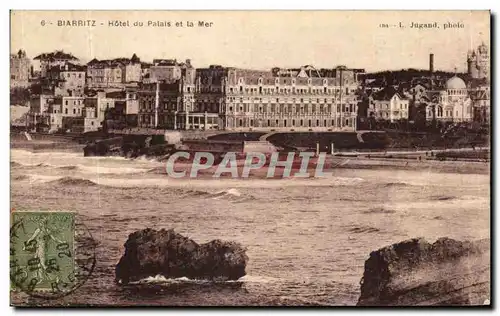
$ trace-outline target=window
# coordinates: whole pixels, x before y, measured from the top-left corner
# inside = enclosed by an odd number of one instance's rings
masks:
[[[94,121],[91,121],[91,125],[93,126],[94,125]]]
[[[65,105],[68,105],[68,100],[65,100]]]
[[[68,108],[65,108],[65,114],[68,114]]]

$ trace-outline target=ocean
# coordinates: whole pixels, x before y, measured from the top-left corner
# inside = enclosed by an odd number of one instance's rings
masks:
[[[72,294],[50,301],[18,293],[12,295],[12,304],[55,305],[170,306],[191,305],[216,306],[247,305],[356,305],[365,263],[371,251],[409,238],[424,237],[431,242],[440,237],[448,237],[460,240],[490,238],[490,176],[483,173],[444,173],[439,170],[439,163],[421,170],[393,170],[389,168],[337,169],[329,177],[301,179],[171,179],[157,172],[165,164],[143,158],[133,160],[117,157],[84,157],[80,152],[32,152],[20,149],[11,149],[11,207],[15,209],[68,210],[77,212],[97,242],[96,266],[90,279]],[[160,276],[153,276],[138,284],[123,286],[114,283],[114,268],[121,256],[129,233],[149,227],[156,229],[172,229],[201,243],[215,239],[234,240],[247,247],[248,263],[245,276],[237,281],[215,283],[185,279],[166,279]]]

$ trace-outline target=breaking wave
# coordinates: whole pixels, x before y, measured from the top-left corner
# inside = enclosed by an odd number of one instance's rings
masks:
[[[330,181],[331,179],[330,185],[333,186],[343,186],[356,185],[364,181],[364,179],[362,178],[358,178],[340,177],[335,177],[327,179]]]
[[[58,179],[50,181],[49,183],[52,184],[68,186],[95,186],[99,184],[87,179],[68,177],[63,177]]]
[[[381,207],[379,208],[374,208],[361,212],[364,214],[392,214],[397,212],[395,210],[387,209]]]
[[[198,284],[203,283],[213,283],[214,281],[197,279],[190,279],[186,277],[174,278],[168,278],[162,275],[158,275],[154,276],[150,276],[142,279],[138,281],[130,282],[129,285],[152,284],[165,284],[188,283],[194,283]],[[272,277],[260,276],[256,276],[246,275],[236,280],[227,280],[221,282],[227,283],[276,283],[280,280]],[[215,282],[220,282],[216,280]]]
[[[11,180],[21,181],[30,179],[30,177],[26,175],[19,175],[15,176],[13,176],[12,175]]]
[[[78,166],[74,165],[68,165],[70,166],[65,166],[57,167],[57,169],[64,170],[77,170],[78,168]]]
[[[110,167],[92,166],[88,166],[78,165],[77,167],[80,171],[84,173],[95,174],[127,174],[142,173],[146,173],[149,169],[138,168],[122,167]]]
[[[13,168],[22,167],[22,163],[21,165],[20,163],[13,161],[10,162],[10,167]]]
[[[148,172],[153,169],[148,168],[126,167],[119,166],[115,167],[104,167],[99,165],[95,165],[91,166],[79,164],[75,165],[54,165],[45,163],[31,164],[25,164],[13,161],[11,163],[11,167],[19,168],[21,167],[30,168],[38,168],[58,170],[75,171],[88,174],[136,174]]]
[[[440,195],[436,196],[432,196],[431,195],[430,200],[437,201],[444,201],[453,200],[456,198],[453,196],[449,196]]]
[[[144,284],[156,284],[175,283],[190,283],[205,282],[207,281],[192,280],[186,277],[174,278],[166,278],[165,276],[161,275],[157,275],[155,276],[150,276],[142,279],[138,281],[130,282],[129,284],[133,285]]]
[[[405,182],[390,182],[385,184],[384,183],[384,187],[404,187],[411,186],[413,185]]]
[[[197,197],[211,195],[211,193],[205,191],[195,190],[188,190],[183,192],[184,194],[183,198],[184,197]]]
[[[231,197],[240,197],[242,196],[241,192],[236,189],[232,188],[231,189],[220,191],[211,195],[215,199],[222,197],[228,196]]]
[[[353,233],[376,233],[380,232],[380,229],[374,227],[366,226],[351,226],[349,227],[348,227],[347,231]]]

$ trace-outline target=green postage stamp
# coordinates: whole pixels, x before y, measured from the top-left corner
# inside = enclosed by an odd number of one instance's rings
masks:
[[[10,248],[10,272],[12,289],[30,293],[48,291],[53,292],[64,292],[74,287],[76,282],[75,270],[75,213],[66,211],[13,211],[11,215]]]

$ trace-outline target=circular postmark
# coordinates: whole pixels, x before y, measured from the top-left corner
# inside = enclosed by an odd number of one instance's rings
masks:
[[[97,244],[89,230],[76,213],[72,212],[17,211],[11,213],[10,248],[10,270],[11,288],[15,291],[21,291],[33,297],[48,299],[55,299],[72,293],[84,284],[91,276],[96,263],[95,249]]]

